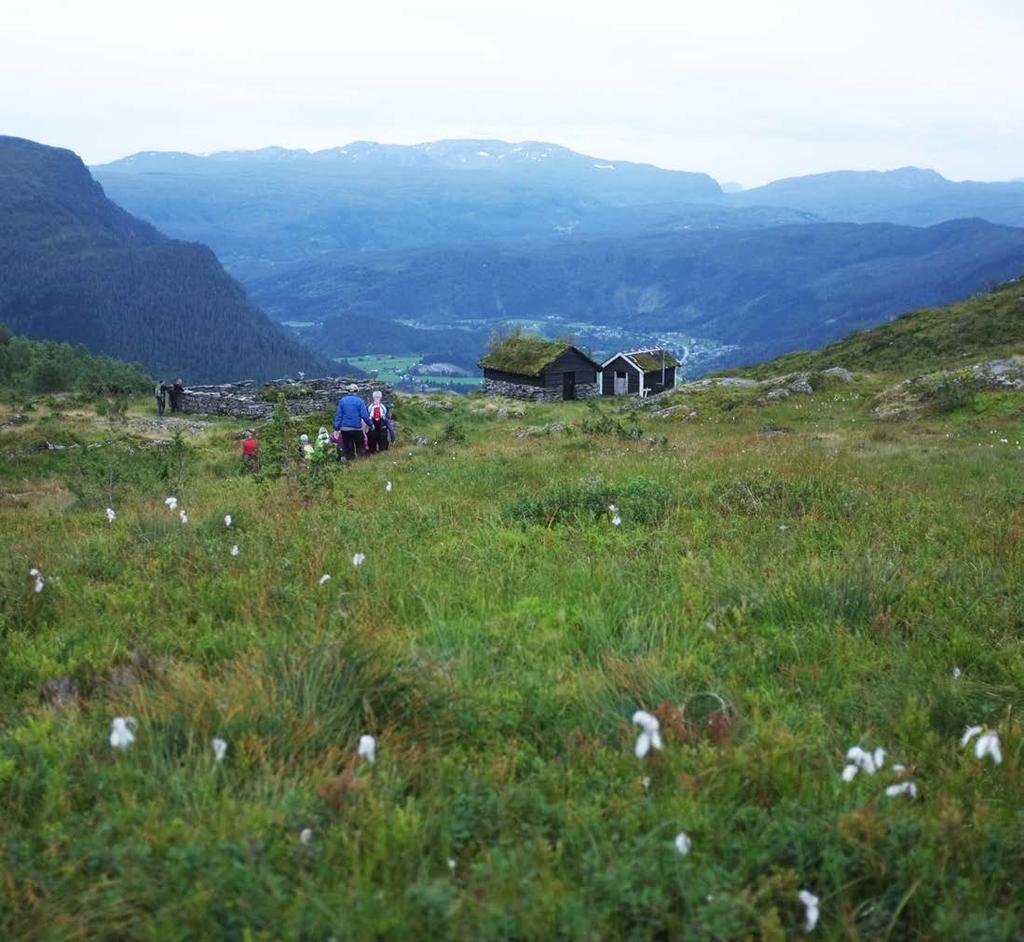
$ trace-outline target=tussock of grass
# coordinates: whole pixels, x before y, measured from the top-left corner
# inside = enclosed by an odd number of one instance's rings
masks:
[[[8,553],[0,558],[0,845],[0,936],[37,939],[374,938],[797,938],[804,918],[796,893],[807,887],[822,898],[821,938],[1021,938],[1021,693],[1024,676],[1020,397],[987,392],[968,407],[881,430],[870,418],[870,382],[761,407],[744,390],[693,393],[697,418],[665,424],[665,446],[584,430],[594,414],[583,405],[530,405],[529,424],[568,423],[578,434],[514,438],[519,419],[477,412],[478,400],[398,403],[400,445],[380,457],[329,470],[330,486],[290,474],[264,482],[241,471],[232,424],[150,451],[111,433],[105,420],[49,418],[45,434],[113,442],[93,451],[40,451],[34,421],[0,433],[0,486],[7,490],[66,485],[75,501],[0,506]],[[665,749],[637,761],[631,713],[641,707],[661,715]],[[958,741],[974,722],[1000,730],[1004,764],[979,763]],[[854,744],[889,750],[884,771],[841,782],[845,751]],[[107,744],[113,716],[137,717],[136,742],[121,753]],[[883,796],[897,761],[920,789],[917,800]],[[376,764],[354,761],[360,734],[378,737]],[[188,526],[162,504],[169,492],[189,511]],[[36,595],[27,571],[36,565],[49,581]],[[672,842],[684,830],[694,841],[684,858]],[[230,744],[222,764],[211,753],[213,736]],[[464,444],[444,443],[447,425],[463,430]],[[440,445],[410,446],[412,432]]]

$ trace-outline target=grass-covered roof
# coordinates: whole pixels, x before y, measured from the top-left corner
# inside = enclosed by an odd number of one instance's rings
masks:
[[[664,365],[667,368],[675,367],[681,365],[679,361],[668,351],[664,351],[664,361],[662,358],[663,352],[659,350],[648,350],[635,352],[628,354],[644,372],[659,369]]]
[[[548,340],[538,335],[515,331],[511,335],[493,343],[490,350],[481,360],[479,366],[529,376],[538,376],[548,365],[569,348],[570,344],[564,341]]]

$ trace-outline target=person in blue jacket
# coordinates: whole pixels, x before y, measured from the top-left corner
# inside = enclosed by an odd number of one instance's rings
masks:
[[[356,457],[357,445],[363,439],[363,425],[370,426],[370,416],[364,401],[357,395],[358,387],[355,383],[348,386],[349,393],[339,400],[334,423],[334,429],[340,431],[342,438],[342,452],[345,460],[351,460]]]

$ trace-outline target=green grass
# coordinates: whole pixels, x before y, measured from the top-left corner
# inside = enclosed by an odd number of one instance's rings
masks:
[[[525,419],[479,411],[479,397],[439,404],[402,396],[398,447],[319,478],[260,481],[240,471],[232,422],[168,449],[142,449],[99,419],[46,414],[0,432],[0,517],[6,551],[0,561],[0,845],[0,937],[15,939],[785,939],[802,935],[801,888],[822,897],[818,939],[1018,939],[1024,936],[1023,701],[1024,670],[1024,417],[1020,395],[987,392],[966,408],[904,424],[872,421],[870,381],[762,407],[747,389],[681,390],[698,416],[674,422],[577,403],[528,406]],[[638,761],[630,718],[638,707],[661,712],[665,750]],[[997,767],[959,747],[959,734],[976,722],[999,729],[1005,762]],[[855,744],[889,750],[884,772],[841,782],[845,751]],[[107,744],[112,717],[137,717],[136,742],[122,753]],[[921,791],[916,800],[883,796],[898,761]],[[103,449],[45,452],[39,440],[81,441],[114,440]],[[72,680],[78,696],[60,706],[45,694],[60,677]],[[354,761],[360,734],[378,737],[375,765]],[[517,439],[517,427],[567,423],[570,430]],[[412,435],[439,440],[447,427],[466,443],[412,447]],[[191,518],[187,527],[162,502],[173,491]],[[227,759],[214,763],[209,740],[227,739]],[[681,830],[694,842],[685,858],[672,845]],[[48,581],[37,595],[27,571],[36,565]],[[639,430],[637,439],[613,434],[615,422]],[[614,527],[606,502],[619,506],[623,524]]]
[[[1024,281],[1016,280],[952,305],[908,313],[884,325],[856,333],[816,351],[791,353],[746,369],[726,371],[733,374],[762,378],[789,372],[823,370],[837,365],[852,370],[889,372],[898,371],[905,375],[966,366],[982,358],[1005,356],[1024,352]]]

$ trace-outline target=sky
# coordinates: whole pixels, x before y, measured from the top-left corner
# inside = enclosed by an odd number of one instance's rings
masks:
[[[994,180],[1024,177],[1024,70],[1018,66],[1024,42],[1024,4],[1018,0],[857,0],[748,0],[572,2],[565,0],[415,0],[181,0],[160,4],[114,0],[3,0],[0,21],[0,132],[70,148],[94,165],[144,150],[212,151],[277,145],[315,150],[361,140],[406,143],[461,137],[551,141],[599,157],[712,173],[718,180],[752,186],[778,178],[837,169],[888,169],[909,165],[932,167],[952,179]]]

